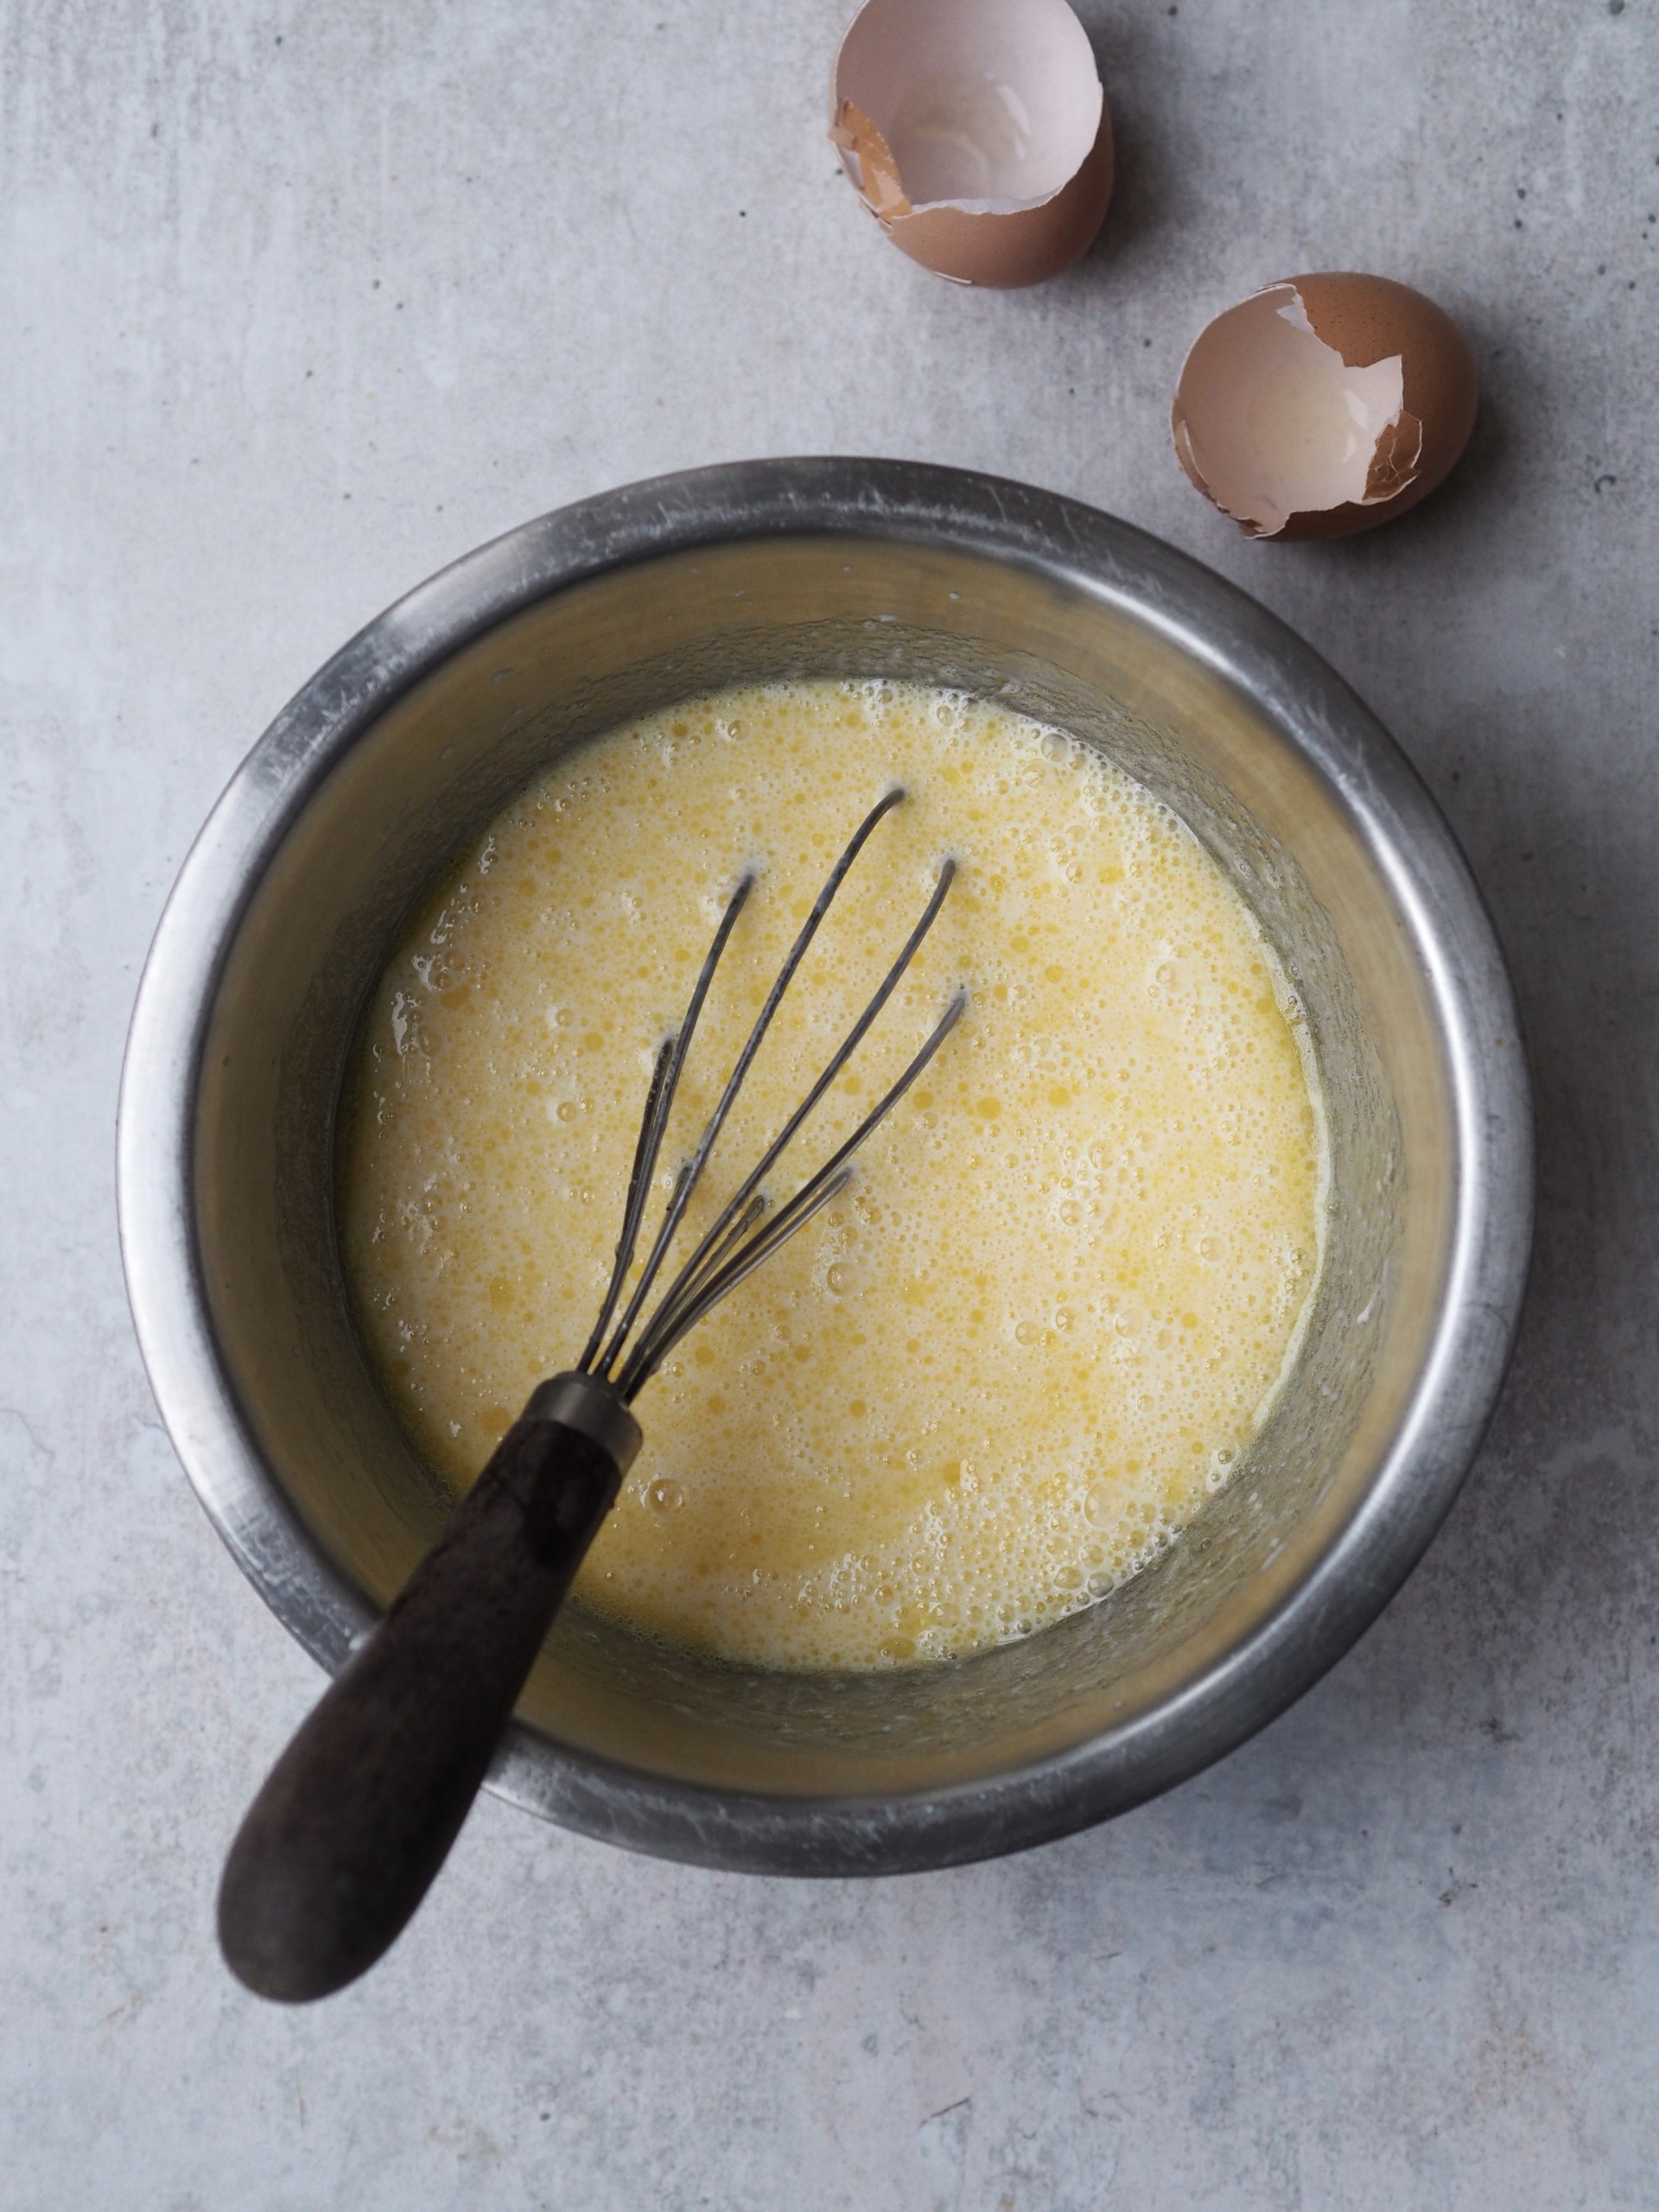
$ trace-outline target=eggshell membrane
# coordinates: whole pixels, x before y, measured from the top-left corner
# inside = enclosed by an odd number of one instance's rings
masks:
[[[1179,378],[1171,422],[1178,458],[1192,482],[1217,505],[1223,505],[1196,459],[1195,444],[1202,444],[1188,407],[1202,371],[1217,366],[1218,350],[1236,334],[1240,343],[1253,342],[1241,323],[1246,311],[1275,293],[1299,301],[1313,334],[1351,369],[1365,370],[1397,359],[1402,377],[1398,421],[1380,427],[1363,498],[1293,512],[1278,530],[1260,530],[1243,521],[1246,534],[1295,541],[1334,539],[1372,528],[1417,505],[1441,483],[1466,447],[1478,404],[1478,373],[1472,353],[1457,324],[1426,296],[1394,280],[1356,272],[1323,272],[1281,280],[1212,320],[1194,342]]]
[[[830,133],[849,176],[894,244],[923,267],[957,283],[1010,289],[1044,281],[1075,262],[1095,238],[1109,201],[1115,174],[1110,118],[1086,33],[1065,0],[868,0],[843,40],[832,80]],[[1017,106],[1027,125],[1021,147],[983,196],[974,196],[957,180],[943,190],[907,120],[919,101],[931,106],[932,141],[964,140],[970,111],[988,94]],[[939,129],[953,98],[963,103],[963,132]]]

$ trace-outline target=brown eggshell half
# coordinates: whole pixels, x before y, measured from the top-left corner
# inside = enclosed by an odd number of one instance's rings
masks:
[[[830,134],[850,179],[894,245],[930,271],[963,284],[1010,289],[1039,283],[1062,271],[1084,251],[1100,228],[1114,188],[1111,119],[1085,35],[1066,0],[868,0],[843,40],[832,84]],[[923,199],[904,173],[905,143],[899,133],[906,95],[934,82],[948,99],[951,85],[964,86],[969,99],[987,83],[1014,79],[1036,125],[1027,181],[1040,186],[1034,192]]]
[[[969,285],[1010,289],[1038,283],[1064,271],[1084,254],[1099,231],[1112,194],[1115,169],[1110,112],[1103,105],[1099,133],[1083,166],[1055,197],[1040,207],[1008,213],[967,213],[942,206],[888,220],[886,227],[894,244],[909,257],[937,274]]]
[[[1442,482],[1466,447],[1478,406],[1478,372],[1471,350],[1455,322],[1426,296],[1395,280],[1355,272],[1323,272],[1281,280],[1251,298],[1281,290],[1296,295],[1314,334],[1351,368],[1368,368],[1397,356],[1402,372],[1401,412],[1395,423],[1379,432],[1363,499],[1293,512],[1277,531],[1262,531],[1243,523],[1247,534],[1290,541],[1335,539],[1372,528],[1414,507]],[[1185,393],[1189,371],[1206,342],[1213,349],[1218,331],[1250,301],[1212,320],[1192,347],[1178,385],[1171,420],[1178,458],[1192,482],[1218,505],[1222,504],[1196,462]]]

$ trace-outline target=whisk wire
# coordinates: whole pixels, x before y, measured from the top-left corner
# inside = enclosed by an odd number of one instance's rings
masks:
[[[804,1204],[799,1203],[807,1194],[800,1192],[720,1268],[705,1274],[698,1288],[675,1309],[658,1313],[628,1358],[616,1384],[620,1395],[629,1403],[681,1340],[732,1290],[808,1222],[853,1179],[850,1166],[844,1169],[813,1192]]]
[[[653,1329],[672,1310],[696,1294],[743,1239],[768,1212],[771,1202],[764,1193],[756,1193],[708,1250],[699,1247],[699,1253],[683,1268],[660,1302],[651,1325]]]
[[[945,857],[926,906],[880,984],[807,1093],[700,1239],[623,1357],[715,1143],[779,1005],[844,878],[880,821],[906,796],[894,786],[873,806],[845,846],[803,923],[692,1152],[677,1172],[664,1214],[639,1278],[611,1330],[634,1257],[681,1076],[714,975],[757,876],[751,869],[739,879],[704,958],[683,1023],[661,1045],[655,1059],[631,1172],[613,1270],[598,1319],[578,1369],[607,1379],[620,1361],[613,1388],[630,1402],[677,1344],[732,1289],[817,1214],[849,1179],[851,1158],[929,1063],[967,1005],[966,992],[958,991],[931,1034],[893,1084],[833,1154],[768,1221],[768,1201],[759,1187],[842,1069],[888,1001],[937,918],[957,870],[954,861]]]
[[[924,1071],[967,1007],[967,992],[958,989],[932,1032],[895,1082],[828,1161],[823,1165],[765,1226],[720,1267],[703,1269],[698,1282],[677,1302],[671,1294],[664,1301],[626,1363],[616,1385],[621,1396],[630,1402],[684,1335],[751,1272],[811,1219],[851,1179],[850,1159]],[[753,1205],[745,1217],[753,1219]]]
[[[808,1092],[715,1220],[664,1297],[666,1308],[686,1293],[692,1278],[704,1271],[709,1250],[723,1236],[730,1221],[747,1203],[844,1066],[887,1003],[936,920],[956,872],[955,860],[946,857],[927,905],[879,987]]]
[[[713,977],[741,912],[758,878],[752,869],[741,877],[724,911],[698,976],[683,1022],[663,1048],[668,1062],[660,1086],[653,1077],[636,1162],[637,1197],[630,1233],[620,1240],[611,1289],[581,1370],[607,1376],[649,1294],[679,1217],[672,1205],[610,1344],[594,1367],[591,1353],[603,1334],[627,1274],[681,1072]],[[683,1171],[678,1190],[685,1190],[685,1177]]]
[[[900,785],[890,789],[870,810],[842,850],[802,925],[740,1053],[724,1090],[692,1155],[691,1185],[695,1185],[781,1001],[817,929],[855,859],[879,822],[907,796]],[[712,1234],[715,1235],[759,1180],[755,1178],[724,1212]]]
[[[907,796],[902,786],[893,786],[872,807],[843,849],[801,927],[758,1015],[721,1096],[674,1190],[639,1285],[597,1371],[608,1373],[664,1259],[711,1152],[780,1003],[820,924],[860,851],[882,817]],[[705,965],[705,974],[711,976],[723,938]],[[717,1236],[732,1215],[728,1208],[715,1228]],[[744,896],[754,879],[751,874],[742,887]]]
[[[578,1371],[588,1372],[599,1349],[624,1284],[637,1242],[662,1132],[659,1108],[677,1043],[677,1032],[665,1037],[657,1052],[634,1153],[612,1274],[600,1313],[578,1364]]]

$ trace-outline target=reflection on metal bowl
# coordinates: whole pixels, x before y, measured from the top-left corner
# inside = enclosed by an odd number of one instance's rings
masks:
[[[1400,1585],[1450,1503],[1492,1408],[1519,1312],[1531,1226],[1530,1109],[1512,995],[1478,895],[1440,816],[1385,733],[1344,684],[1272,616],[1172,549],[1097,512],[1006,481],[909,464],[836,459],[743,463],[624,488],[526,525],[457,563],[373,622],[302,690],[239,769],[187,862],[158,932],[136,1010],[124,1085],[119,1155],[122,1232],[134,1313],[162,1411],[200,1497],[238,1560],[286,1625],[330,1668],[397,1587],[440,1524],[443,1500],[376,1389],[350,1319],[334,1241],[333,1140],[340,1077],[359,1010],[412,906],[464,839],[562,747],[696,691],[783,676],[899,676],[991,694],[1101,748],[1175,808],[1233,877],[1290,969],[1306,1009],[1330,1114],[1333,1201],[1325,1265],[1300,1360],[1243,1469],[1154,1566],[1096,1605],[1024,1642],[931,1669],[841,1677],[750,1673],[666,1651],[572,1611],[549,1638],[493,1779],[501,1795],[572,1827],[635,1848],[715,1866],[809,1875],[893,1872],[1019,1849],[1124,1810],[1229,1751],[1313,1683]]]

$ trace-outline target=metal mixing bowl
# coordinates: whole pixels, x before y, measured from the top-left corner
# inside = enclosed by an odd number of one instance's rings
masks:
[[[1447,1510],[1495,1402],[1522,1292],[1531,1221],[1529,1100],[1513,1000],[1490,925],[1445,822],[1381,727],[1331,671],[1262,608],[1171,549],[1100,513],[1024,486],[952,471],[869,461],[778,461],[716,468],[626,488],[533,522],[460,561],[375,621],[304,687],[241,766],[192,851],[161,924],[137,1001],[125,1071],[119,1144],[120,1216],[132,1307],[161,1409],[203,1505],[282,1622],[332,1669],[395,1591],[441,1522],[442,1497],[377,1390],[348,1313],[334,1225],[334,1119],[343,1065],[361,1006],[414,904],[464,840],[550,757],[610,725],[719,684],[795,676],[905,676],[990,694],[1096,745],[1176,808],[1238,885],[1294,976],[1306,1009],[1329,1107],[1334,1205],[1317,1306],[1296,1370],[1240,1471],[1156,1563],[1104,1600],[1022,1643],[937,1668],[831,1678],[745,1672],[656,1648],[573,1610],[561,1620],[532,1674],[492,1785],[510,1799],[584,1833],[692,1862],[798,1874],[876,1873],[967,1859],[1039,1842],[1128,1808],[1234,1747],[1317,1679],[1393,1594]]]

